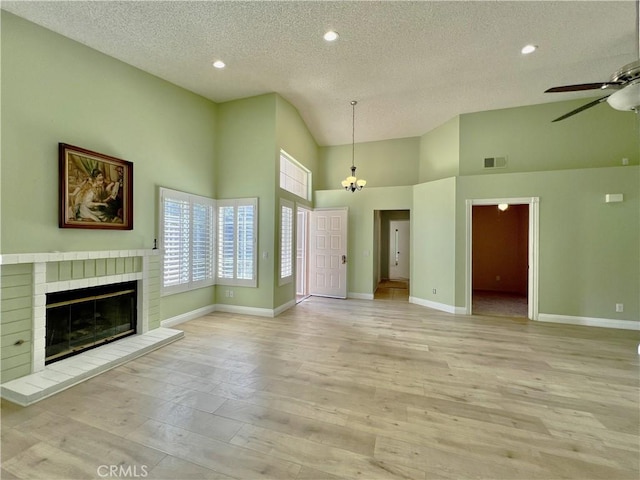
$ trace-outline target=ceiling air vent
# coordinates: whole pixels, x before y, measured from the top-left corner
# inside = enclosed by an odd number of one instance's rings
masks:
[[[484,169],[503,168],[505,168],[507,163],[507,158],[505,157],[488,157],[484,158]]]

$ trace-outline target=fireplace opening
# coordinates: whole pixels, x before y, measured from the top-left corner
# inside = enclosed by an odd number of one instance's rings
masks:
[[[98,346],[136,333],[137,281],[46,294],[46,342],[45,365]]]

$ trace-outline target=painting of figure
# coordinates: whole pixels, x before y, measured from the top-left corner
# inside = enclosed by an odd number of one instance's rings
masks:
[[[133,229],[133,194],[132,190],[133,180],[133,167],[131,162],[90,151],[82,148],[60,143],[59,148],[60,176],[60,228]]]

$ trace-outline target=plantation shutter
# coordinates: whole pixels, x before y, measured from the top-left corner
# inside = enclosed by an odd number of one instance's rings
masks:
[[[282,280],[291,279],[293,272],[293,205],[289,202],[285,200],[281,200],[280,233],[280,280],[282,285]]]
[[[192,282],[197,283],[202,282],[206,282],[214,278],[214,215],[215,213],[213,204],[209,203],[199,203],[196,199],[192,204],[192,217],[193,221],[192,226]]]
[[[164,188],[160,188],[160,231],[161,249],[163,253],[162,262],[162,281],[161,290],[164,295],[215,284],[215,260],[214,251],[215,229],[215,200],[205,197],[185,193]]]
[[[189,282],[190,264],[190,208],[187,196],[175,194],[169,194],[163,198],[163,234],[162,243],[164,251],[163,272],[163,287],[171,287]]]
[[[217,277],[220,279],[234,279],[234,256],[235,252],[234,243],[234,232],[235,214],[233,206],[220,206],[218,209],[218,234]]]
[[[257,199],[222,200],[218,201],[218,240],[217,263],[217,280],[219,284],[257,286],[257,270],[256,266],[257,256],[256,248],[257,234]]]

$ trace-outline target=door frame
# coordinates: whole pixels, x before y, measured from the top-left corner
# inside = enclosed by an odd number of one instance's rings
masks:
[[[309,269],[309,224],[311,217],[312,208],[296,202],[295,207],[296,222],[295,245],[296,252],[295,259],[295,295],[297,300],[298,296],[302,296],[302,299],[309,297],[309,277],[308,273]],[[300,279],[298,275],[298,247],[302,242],[302,253],[300,263],[300,267],[302,274]],[[304,222],[302,234],[302,238],[298,238],[299,226],[299,216],[301,213],[304,218]],[[297,292],[300,285],[302,289],[302,293]]]
[[[465,315],[472,315],[472,216],[473,206],[480,205],[497,205],[503,203],[507,203],[511,205],[529,205],[528,234],[528,318],[532,320],[538,320],[539,312],[539,230],[539,197],[503,197],[488,199],[467,199],[465,219],[466,223],[466,243],[465,280]]]

